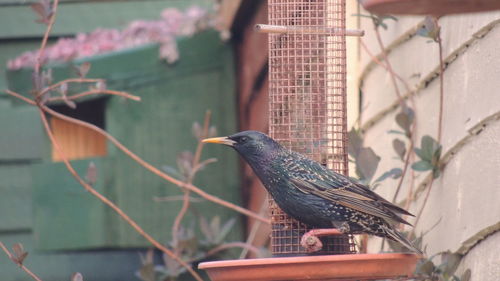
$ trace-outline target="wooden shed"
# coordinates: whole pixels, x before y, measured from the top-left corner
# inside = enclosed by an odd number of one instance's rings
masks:
[[[36,108],[7,99],[2,93],[0,97],[0,151],[0,240],[9,245],[20,242],[30,253],[26,264],[46,280],[65,280],[75,271],[82,272],[86,280],[136,280],[135,271],[141,266],[139,252],[150,245],[108,208],[85,191],[68,173],[44,133]],[[87,76],[105,78],[109,89],[128,91],[142,98],[140,104],[117,97],[107,98],[89,98],[82,101],[74,111],[62,105],[54,105],[53,109],[94,124],[106,130],[130,149],[157,167],[176,166],[176,155],[185,150],[195,150],[196,140],[190,131],[194,121],[202,122],[206,110],[212,110],[212,123],[221,135],[237,131],[237,124],[233,52],[230,44],[223,42],[216,31],[206,31],[189,38],[179,38],[180,59],[172,66],[158,59],[158,45],[154,44],[75,61],[70,64],[51,64],[55,81],[69,77],[73,71],[73,65],[89,61],[92,66]],[[155,202],[152,198],[183,194],[177,187],[164,181],[143,168],[110,144],[101,136],[83,128],[52,118],[51,124],[57,137],[65,146],[74,166],[84,176],[91,161],[97,168],[96,189],[115,202],[150,234],[165,244],[170,240],[171,225],[181,206],[181,201],[165,203]],[[210,1],[172,1],[102,1],[96,2],[62,1],[53,34],[54,38],[91,30],[97,27],[119,27],[135,18],[151,19],[157,17],[160,10],[166,7],[186,7],[194,3],[205,5]],[[12,27],[0,30],[1,70],[0,86],[28,95],[31,83],[30,70],[9,71],[4,77],[6,61],[24,50],[37,48],[44,28],[34,23],[34,15],[27,4],[2,1],[0,11],[1,25]],[[216,157],[218,162],[199,173],[194,183],[210,193],[237,204],[241,202],[237,154],[218,146],[207,146],[202,157]],[[217,215],[224,221],[240,215],[205,201],[195,205],[198,212],[208,217]],[[0,271],[7,280],[24,280],[24,274],[0,255]],[[242,240],[241,224],[237,224],[227,239]],[[191,213],[185,221],[195,221]]]

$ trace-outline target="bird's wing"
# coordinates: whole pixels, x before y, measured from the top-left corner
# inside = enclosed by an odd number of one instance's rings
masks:
[[[359,183],[353,182],[352,181],[344,188],[347,190],[353,193],[360,194],[375,201],[377,201],[384,205],[384,207],[385,207],[396,213],[401,214],[412,216],[415,216],[410,213],[404,209],[396,205],[377,194],[371,190],[367,187]]]
[[[326,168],[320,164],[297,153],[292,153],[292,157],[284,158],[280,164],[286,168],[289,179],[294,186],[302,192],[314,195],[352,209],[378,217],[390,222],[408,223],[396,214],[404,214],[411,215],[410,213],[388,201],[372,191],[367,187],[354,181],[349,178],[334,172]]]
[[[343,186],[328,186],[328,183],[323,181],[314,181],[298,178],[292,178],[291,181],[297,189],[305,193],[312,194],[352,209],[378,217],[382,218],[387,221],[396,221],[407,224],[409,224],[387,208],[379,201],[371,197],[370,194],[359,193],[350,189],[354,183],[349,183]]]

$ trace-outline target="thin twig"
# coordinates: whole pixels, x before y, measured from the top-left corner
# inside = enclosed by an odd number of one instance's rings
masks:
[[[391,76],[392,81],[397,95],[401,105],[405,102],[399,92],[399,89],[395,80],[397,78],[401,82],[402,82],[408,92],[412,92],[408,84],[401,76],[394,72],[390,63],[388,59],[386,51],[382,41],[378,27],[375,24],[374,28],[376,35],[378,43],[381,49],[381,53],[386,63],[385,65],[380,61],[370,51],[364,42],[360,40],[361,45],[372,60],[387,70]],[[404,163],[402,174],[397,185],[395,193],[394,193],[392,202],[395,202],[396,199],[402,186],[402,184],[409,166],[410,158],[413,153],[414,143],[414,139],[416,128],[416,116],[415,103],[411,94],[410,97],[410,101],[412,105],[414,114],[412,127],[411,127],[409,139],[410,143]]]
[[[237,205],[214,196],[195,186],[176,179],[166,174],[157,168],[150,164],[128,149],[115,138],[102,129],[92,124],[59,113],[45,106],[41,106],[42,109],[49,114],[55,117],[90,129],[104,136],[127,155],[148,170],[167,181],[177,185],[178,187],[187,189],[195,193],[208,200],[238,212],[245,215],[261,221],[270,224],[270,220],[259,215],[247,209],[241,207]]]
[[[438,134],[437,139],[438,143],[441,143],[442,133],[443,112],[444,96],[444,63],[443,58],[442,41],[440,33],[439,33],[437,37],[437,41],[439,50],[440,76],[439,74],[440,84],[440,98],[439,103],[440,101],[439,108]],[[437,18],[434,18],[435,23],[439,31],[440,27]]]
[[[178,195],[180,196],[170,196],[160,197],[156,196],[152,199],[156,202],[165,202],[180,201],[184,200],[184,196],[182,195]],[[191,196],[189,200],[190,200],[191,203],[197,203],[204,202],[205,200],[201,198],[196,198]]]
[[[406,154],[406,159],[405,157],[402,173],[397,185],[396,190],[394,194],[391,202],[396,202],[397,197],[399,193],[406,174],[409,166],[410,160],[412,153],[414,147],[413,136],[410,136],[409,139],[410,142],[408,150]],[[412,127],[414,127],[413,124]]]
[[[388,58],[387,53],[382,41],[378,26],[374,23],[374,28],[377,40],[378,43],[382,53],[382,57],[386,63],[387,69],[391,75],[390,76],[397,96],[401,103],[403,99],[396,81],[395,76],[396,76],[390,63]]]
[[[218,252],[228,249],[233,248],[241,248],[246,249],[251,252],[258,256],[260,250],[256,247],[252,245],[242,242],[231,242],[229,243],[222,244],[210,250],[206,253],[206,257],[213,255]]]
[[[42,63],[42,59],[43,53],[45,50],[49,35],[51,32],[54,23],[56,18],[59,0],[54,0],[52,7],[52,14],[44,34],[36,59],[35,68],[34,66],[35,77],[38,77]]]
[[[207,193],[198,187],[191,184],[187,184],[168,175],[150,164],[128,149],[115,138],[102,129],[94,125],[59,113],[43,105],[40,107],[49,114],[55,117],[90,129],[104,136],[127,155],[142,166],[153,173],[167,181],[168,181],[182,188],[187,189],[196,193],[202,197],[217,204],[221,205],[230,209],[268,224],[270,224],[270,220],[259,215],[251,211],[229,202]],[[37,104],[35,102],[9,90],[5,90],[6,93],[33,105]]]
[[[90,90],[76,94],[64,97],[52,97],[47,100],[49,102],[59,101],[70,100],[74,100],[87,96],[103,94],[108,95],[114,95],[119,96],[136,101],[141,101],[141,98],[138,96],[132,95],[126,92],[110,90],[100,89],[93,89],[95,90]]]
[[[432,178],[429,183],[429,188],[428,186],[427,192],[421,207],[419,211],[413,224],[413,225],[415,228],[418,223],[424,210],[430,194],[434,180],[434,178]]]
[[[439,58],[440,68],[439,77],[440,81],[439,104],[438,127],[437,138],[437,142],[441,144],[442,134],[442,128],[444,105],[444,66],[442,44],[442,39],[439,31],[436,40],[437,44],[438,42]],[[434,175],[430,180],[426,195],[414,223],[414,228],[418,223],[426,205],[432,188],[434,180]],[[433,20],[435,24],[437,29],[440,30],[439,21],[438,23],[438,18],[434,17]]]
[[[0,248],[4,251],[11,261],[15,262],[18,266],[35,280],[38,281],[42,281],[39,277],[26,267],[24,264],[20,263],[14,261],[15,259],[5,245],[0,241]]]
[[[249,233],[245,243],[249,245],[254,245],[252,244],[257,234],[258,230],[260,227],[262,222],[260,221],[255,221],[252,226]],[[268,205],[266,203],[266,199],[263,201],[259,211],[258,214],[261,215],[268,209]],[[248,249],[247,248],[243,248],[242,252],[240,254],[239,259],[242,259],[246,257],[248,253]]]
[[[23,96],[22,95],[7,89],[3,91],[12,96],[24,101],[25,102],[30,104],[34,106],[36,106],[36,102],[35,102],[32,100]]]
[[[46,132],[51,142],[54,146],[56,151],[60,156],[66,167],[72,175],[86,190],[111,208],[130,225],[142,236],[148,240],[152,244],[176,261],[190,272],[194,278],[200,281],[204,280],[185,262],[178,256],[155,239],[146,232],[132,219],[122,210],[110,200],[98,192],[90,185],[80,177],[68,160],[62,148],[59,144],[54,136],[44,112],[44,106],[40,104],[39,113]]]
[[[371,52],[362,39],[358,40],[365,51],[371,59],[373,61],[378,65],[382,67],[388,71],[391,75],[393,74],[400,82],[402,82],[408,92],[412,91],[411,90],[408,83],[398,74],[394,72],[392,73],[390,73],[390,70],[387,65],[382,62]]]
[[[410,174],[410,189],[409,189],[405,204],[404,209],[408,210],[412,201],[413,201],[413,197],[414,195],[413,190],[415,179],[415,172],[412,168]],[[414,159],[416,157],[412,155],[412,163]]]
[[[59,87],[64,84],[76,83],[80,84],[87,83],[95,83],[102,82],[106,81],[104,79],[84,78],[68,78],[70,79],[65,79],[58,82],[49,86],[48,86],[39,92],[36,96],[37,97],[42,96],[48,92],[54,90],[55,90]]]
[[[406,89],[408,93],[411,93],[411,90],[408,84],[402,77],[395,73],[389,60],[387,54],[386,50],[383,44],[378,26],[374,22],[374,28],[378,44],[381,50],[382,57],[386,64],[382,64],[369,50],[362,40],[360,40],[362,46],[374,62],[380,65],[386,69],[389,73],[399,102],[401,107],[406,106],[403,98],[399,90],[396,80],[396,78],[402,82]],[[411,104],[414,114],[413,119],[413,123],[410,130],[410,135],[408,138],[410,142],[406,157],[404,162],[402,174],[397,185],[396,190],[393,196],[392,202],[395,202],[400,191],[406,174],[407,173],[410,161],[413,157],[413,152],[415,141],[414,139],[416,135],[417,122],[416,113],[416,106],[413,97],[413,95],[409,95]],[[408,196],[411,197],[412,193],[413,177],[411,183],[410,192]],[[382,251],[384,247],[385,238],[381,244],[380,250]],[[413,176],[413,171],[411,171],[411,175]]]
[[[156,175],[164,179],[165,180],[174,184],[181,188],[185,188],[194,192],[206,199],[247,216],[256,219],[265,223],[270,224],[270,220],[237,205],[214,196],[191,184],[187,184],[168,175],[150,164],[128,149],[115,138],[102,129],[94,125],[59,113],[43,105],[40,107],[46,112],[55,117],[90,129],[104,136],[123,152],[139,164]],[[6,93],[33,105],[37,104],[35,102],[9,90],[5,90]]]
[[[201,157],[201,153],[204,145],[204,143],[200,140],[207,137],[210,121],[211,116],[211,112],[207,111],[205,115],[202,135],[203,137],[199,139],[193,159],[191,165],[192,169],[189,176],[185,182],[188,184],[192,184],[194,178],[196,173],[195,169],[198,165]],[[181,249],[176,246],[178,241],[177,237],[179,234],[179,230],[181,222],[187,212],[189,208],[190,200],[190,191],[184,188],[183,203],[181,209],[177,215],[174,221],[172,228],[172,243],[176,249],[177,254]]]

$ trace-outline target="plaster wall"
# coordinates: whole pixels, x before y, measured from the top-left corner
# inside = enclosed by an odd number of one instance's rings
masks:
[[[428,255],[448,250],[465,254],[457,273],[469,268],[473,271],[471,280],[492,281],[500,280],[500,232],[500,135],[500,12],[490,12],[460,15],[446,16],[440,19],[443,53],[445,63],[442,138],[444,167],[440,177],[434,181],[420,219],[415,228],[416,234],[425,233],[422,241]],[[397,21],[388,20],[388,30],[380,29],[382,41],[393,69],[407,84],[397,83],[401,96],[411,96],[407,103],[415,109],[417,126],[415,133],[416,146],[420,148],[420,139],[427,134],[437,139],[440,91],[438,74],[439,66],[439,44],[414,34],[424,17],[398,17]],[[393,139],[398,138],[404,140],[404,136],[387,133],[398,128],[394,117],[400,110],[396,93],[389,72],[378,64],[361,48],[358,58],[353,62],[359,64],[361,116],[361,126],[364,130],[365,146],[372,147],[381,159],[375,178],[391,168],[403,166],[403,161],[399,160],[392,146]],[[413,189],[416,198],[409,205],[410,212],[417,214],[424,203],[429,187],[429,172],[414,172]],[[379,55],[381,51],[370,19],[361,18],[359,22],[367,35],[361,39],[374,55]],[[393,197],[398,181],[389,179],[375,190],[389,200]],[[411,175],[407,174],[396,201],[404,206],[412,184]],[[368,252],[378,252],[380,248],[380,239],[369,239]],[[418,157],[409,162],[418,161]],[[415,218],[409,218],[411,224]]]

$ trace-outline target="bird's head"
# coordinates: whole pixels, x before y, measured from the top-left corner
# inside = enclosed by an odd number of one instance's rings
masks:
[[[246,160],[250,162],[255,159],[259,159],[266,158],[273,155],[277,151],[281,149],[281,146],[275,141],[271,138],[265,134],[257,131],[244,131],[229,136],[204,139],[203,142],[206,143],[215,143],[227,145],[232,147]]]

